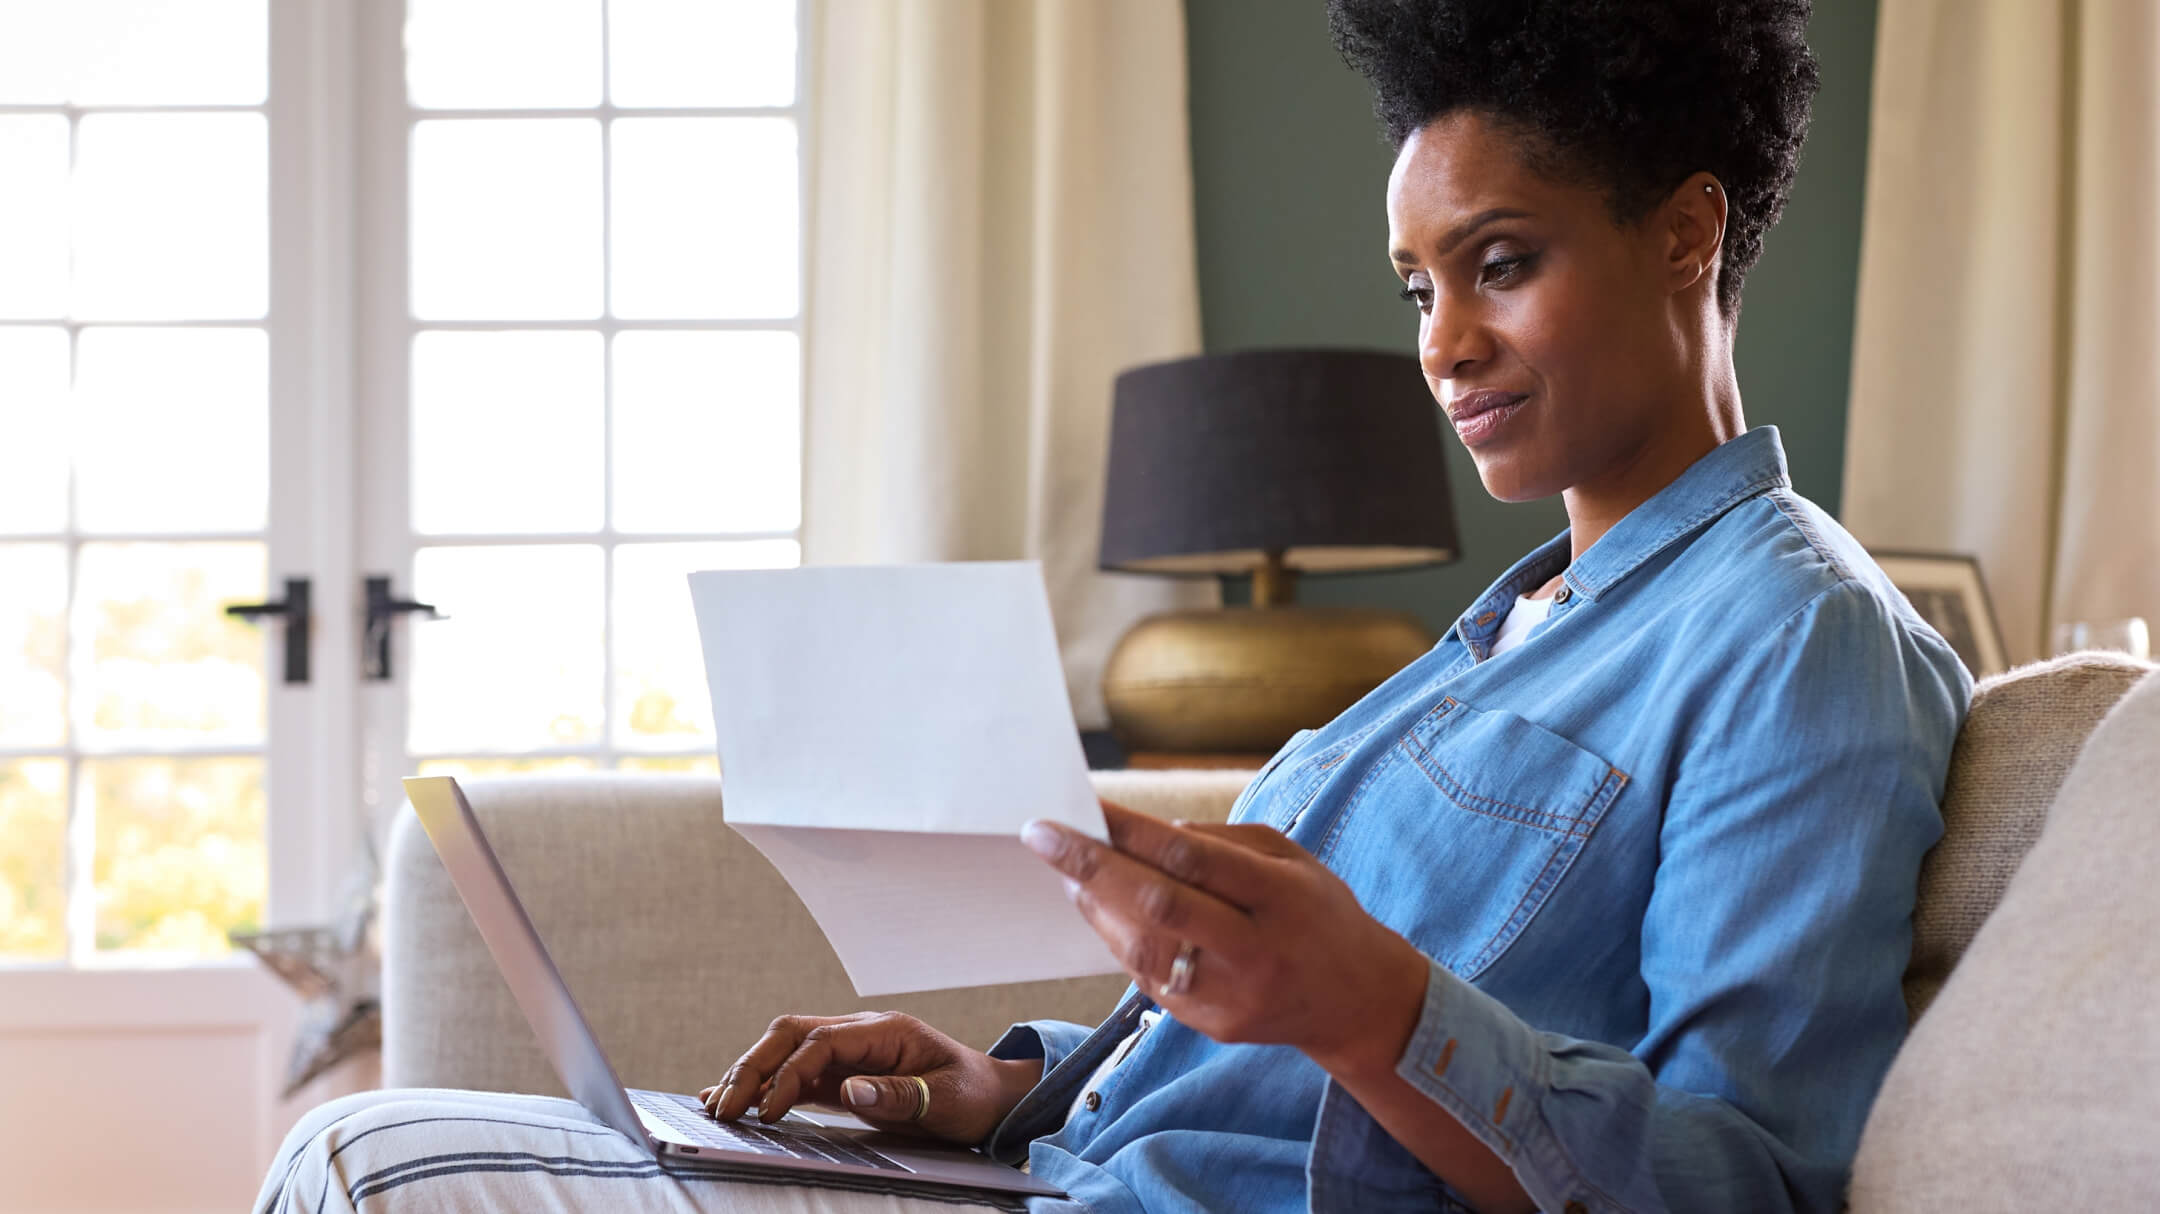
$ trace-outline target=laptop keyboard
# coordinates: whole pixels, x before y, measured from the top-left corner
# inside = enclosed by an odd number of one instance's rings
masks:
[[[687,1095],[630,1089],[629,1094],[637,1106],[673,1129],[694,1145],[806,1161],[842,1164],[904,1172],[908,1169],[838,1134],[804,1121],[784,1121],[771,1127],[748,1116],[736,1122],[718,1122],[704,1114],[703,1106]]]

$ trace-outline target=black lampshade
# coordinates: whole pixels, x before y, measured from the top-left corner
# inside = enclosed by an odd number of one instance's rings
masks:
[[[1459,553],[1437,405],[1414,357],[1379,352],[1307,349],[1251,351],[1186,359],[1134,368],[1117,379],[1099,563],[1103,569],[1192,575],[1245,572],[1261,564],[1265,549],[1282,549],[1287,567],[1320,574],[1451,562]]]

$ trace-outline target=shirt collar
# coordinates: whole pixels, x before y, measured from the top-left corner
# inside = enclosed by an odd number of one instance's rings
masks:
[[[1765,492],[1791,485],[1777,427],[1766,425],[1748,431],[1708,452],[1666,487],[1625,516],[1570,566],[1571,534],[1565,530],[1515,563],[1455,625],[1465,642],[1485,643],[1496,630],[1516,597],[1548,582],[1557,571],[1574,593],[1595,599],[1670,545],[1704,527],[1735,506]]]
[[[1668,546],[1704,527],[1740,503],[1772,490],[1791,487],[1777,427],[1766,425],[1745,432],[1701,457],[1675,480],[1615,524],[1572,564],[1564,576],[1577,592],[1596,599]]]

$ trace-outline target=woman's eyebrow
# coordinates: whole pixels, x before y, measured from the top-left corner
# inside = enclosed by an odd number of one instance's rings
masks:
[[[1458,246],[1488,224],[1505,219],[1532,218],[1530,213],[1516,208],[1496,207],[1479,213],[1450,230],[1442,239],[1437,250],[1438,257],[1443,260]],[[1415,265],[1420,261],[1416,253],[1407,249],[1396,249],[1391,255],[1396,264]]]

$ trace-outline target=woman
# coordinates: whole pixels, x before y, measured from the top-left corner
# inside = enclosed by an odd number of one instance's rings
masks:
[[[1835,1210],[1868,1103],[1906,1029],[1900,992],[1918,864],[1939,833],[1938,798],[1971,680],[1848,535],[1790,488],[1775,430],[1746,431],[1731,356],[1744,278],[1787,195],[1815,82],[1803,0],[1673,0],[1668,4],[1332,1],[1336,44],[1371,81],[1397,156],[1386,192],[1391,261],[1418,316],[1418,352],[1436,396],[1496,498],[1564,497],[1570,529],[1516,563],[1432,650],[1323,729],[1294,738],[1244,794],[1229,826],[1170,826],[1106,806],[1114,848],[1041,823],[1026,834],[1132,974],[1136,988],[1104,1025],[1022,1024],[984,1054],[904,1016],[784,1017],[703,1098],[721,1119],[824,1100],[892,1128],[984,1145],[1072,1194],[1042,1210]],[[435,1204],[587,1199],[657,1209],[902,1209],[907,1202],[798,1188],[779,1193],[668,1176],[596,1178],[590,1122],[562,1103],[462,1095],[398,1105],[393,1094],[326,1106],[295,1131],[284,1162],[296,1208],[352,1188],[366,1165],[333,1157],[358,1138],[457,1113],[402,1151],[501,1151],[581,1163],[578,1179],[465,1173],[436,1182]]]

